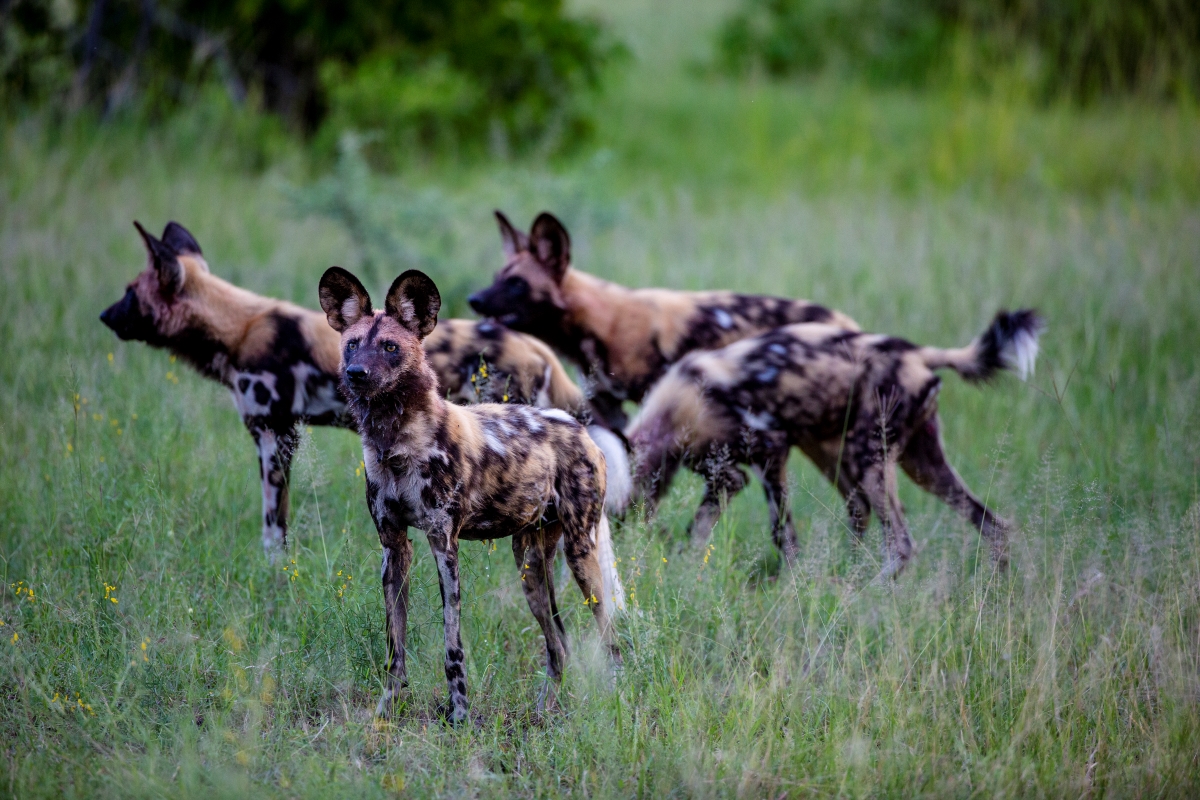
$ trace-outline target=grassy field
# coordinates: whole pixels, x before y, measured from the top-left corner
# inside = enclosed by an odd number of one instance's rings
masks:
[[[0,166],[0,562],[5,591],[0,604],[0,791],[16,796],[747,796],[1196,796],[1200,791],[1200,471],[1200,127],[1194,109],[1124,106],[1037,109],[1017,99],[874,92],[820,81],[786,86],[713,80],[702,71],[707,36],[726,3],[596,4],[633,52],[596,106],[596,140],[565,160],[417,165],[397,175],[376,175],[351,152],[327,170],[285,143],[255,162],[252,124],[206,106],[151,134],[115,126],[55,133],[35,119],[5,129]],[[96,318],[145,262],[131,219],[156,228],[175,218],[195,232],[215,272],[246,287],[316,307],[316,280],[331,263],[362,271],[377,292],[400,270],[419,265],[440,283],[449,315],[467,316],[464,298],[501,264],[492,207],[525,221],[548,207],[570,226],[578,267],[627,284],[731,288],[812,298],[850,313],[866,327],[941,346],[967,342],[1000,306],[1036,305],[1050,321],[1036,377],[976,389],[947,376],[941,400],[948,452],[969,484],[1018,524],[1010,573],[995,575],[974,531],[907,482],[901,488],[920,554],[896,584],[873,586],[880,534],[874,525],[865,548],[852,548],[836,495],[800,457],[793,462],[793,501],[804,553],[797,568],[780,570],[757,487],[735,500],[704,553],[685,547],[684,527],[701,494],[690,475],[669,496],[663,534],[630,520],[614,529],[630,610],[618,620],[626,664],[613,687],[592,648],[590,613],[567,588],[567,625],[574,643],[561,712],[535,715],[542,645],[505,542],[463,545],[463,611],[473,724],[447,730],[434,715],[444,690],[439,596],[433,563],[418,540],[410,626],[412,698],[390,725],[373,720],[385,649],[376,534],[364,506],[356,436],[318,428],[305,437],[293,476],[292,555],[272,568],[260,553],[257,461],[225,391],[145,346],[120,343]]]

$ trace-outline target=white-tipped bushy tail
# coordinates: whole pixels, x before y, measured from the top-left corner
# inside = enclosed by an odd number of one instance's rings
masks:
[[[605,597],[618,610],[624,610],[625,606],[623,586],[616,565],[616,559],[611,537],[611,533],[607,515],[603,515],[595,530],[594,539],[602,575],[602,585]]]
[[[1039,347],[1038,339],[1043,326],[1042,320],[1035,318],[1032,324],[1015,327],[1008,338],[1003,341],[1000,351],[1000,359],[1006,368],[1015,372],[1021,380],[1025,380],[1034,373]]]
[[[626,449],[620,439],[608,429],[597,425],[587,426],[588,433],[604,454],[606,462],[606,470],[607,488],[605,498],[605,509],[607,513],[620,516],[624,512],[629,502],[632,490],[630,463]]]
[[[986,381],[1002,370],[1014,371],[1023,381],[1033,374],[1039,348],[1038,339],[1046,324],[1034,310],[1024,309],[1012,312],[1002,311],[997,314],[988,328],[966,348],[948,349],[928,347],[921,348],[922,358],[931,369],[952,368],[968,381]]]

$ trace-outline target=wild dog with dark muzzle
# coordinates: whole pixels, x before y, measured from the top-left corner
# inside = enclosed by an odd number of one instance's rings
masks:
[[[354,427],[336,383],[341,336],[328,325],[324,314],[246,291],[212,275],[195,238],[179,224],[170,222],[159,240],[135,222],[148,250],[148,267],[129,285],[123,298],[102,313],[100,319],[123,340],[135,339],[170,350],[207,376],[227,386],[258,450],[263,497],[262,522],[264,547],[270,557],[286,543],[289,472],[300,424]],[[546,344],[498,325],[467,320],[447,320],[425,342],[443,394],[461,401],[493,400],[554,406],[580,416],[586,410],[583,396]],[[607,432],[595,431],[596,439],[616,454],[613,483],[628,490],[628,468],[623,447]]]
[[[967,518],[990,543],[999,565],[1005,565],[1009,524],[983,505],[945,459],[936,404],[940,381],[933,371],[949,367],[971,382],[987,381],[1003,368],[1015,371],[1023,378],[1033,369],[1043,323],[1033,311],[998,314],[989,328],[969,346],[957,349],[922,348],[898,338],[851,332],[827,325],[791,325],[709,352],[693,353],[676,364],[652,390],[628,431],[635,455],[635,488],[652,512],[681,464],[704,476],[707,490],[690,528],[694,542],[707,540],[728,498],[746,485],[740,464],[750,465],[762,481],[770,509],[773,540],[790,562],[799,551],[788,500],[786,464],[790,448],[797,445],[845,497],[854,533],[861,539],[873,510],[884,527],[884,575],[897,574],[911,557],[912,547],[896,488],[896,463],[918,484]]]
[[[513,329],[537,336],[580,367],[590,386],[593,411],[615,431],[625,428],[622,400],[638,401],[671,364],[691,351],[712,349],[783,325],[805,322],[827,323],[856,332],[859,326],[844,314],[807,301],[718,291],[696,292],[659,289],[628,289],[572,268],[570,238],[564,226],[548,212],[538,215],[528,235],[516,229],[502,213],[496,210],[506,262],[490,286],[468,298],[474,311]]]
[[[330,326],[341,333],[341,384],[362,439],[367,476],[367,503],[383,544],[382,576],[388,632],[388,684],[378,710],[389,714],[394,696],[406,684],[405,641],[412,545],[406,533],[410,526],[424,531],[437,565],[443,602],[449,721],[465,720],[468,704],[460,626],[459,541],[510,537],[529,606],[545,634],[548,678],[559,682],[565,653],[565,633],[556,603],[550,565],[560,536],[569,567],[595,617],[603,641],[615,662],[621,661],[608,610],[620,589],[613,570],[603,570],[597,552],[610,545],[604,498],[606,486],[604,456],[580,424],[561,410],[491,404],[461,407],[443,401],[421,343],[434,330],[441,297],[430,278],[414,269],[399,275],[388,292],[383,311],[375,312],[364,286],[348,271],[333,266],[323,275],[318,292]]]

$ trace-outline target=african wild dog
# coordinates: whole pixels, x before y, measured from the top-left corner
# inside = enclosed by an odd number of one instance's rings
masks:
[[[468,298],[473,310],[506,326],[539,337],[578,365],[590,385],[594,413],[616,431],[625,427],[622,400],[640,401],[648,388],[675,362],[690,351],[712,349],[790,323],[821,322],[857,332],[859,326],[845,314],[806,301],[717,291],[694,292],[659,289],[628,289],[571,268],[570,238],[564,226],[548,212],[538,215],[528,235],[515,229],[502,212],[496,210],[506,262],[490,286]]]
[[[726,500],[747,483],[739,464],[749,465],[761,479],[770,508],[773,539],[789,562],[797,556],[798,546],[788,501],[786,463],[790,447],[798,446],[845,497],[854,533],[861,539],[873,510],[884,527],[884,574],[898,574],[913,551],[896,488],[896,463],[917,483],[969,519],[990,542],[997,562],[1005,566],[1008,523],[996,516],[976,498],[945,459],[935,401],[941,383],[934,370],[949,367],[971,382],[987,381],[1003,368],[1016,371],[1023,379],[1034,367],[1043,322],[1033,311],[1000,312],[987,330],[967,347],[956,349],[920,347],[894,337],[850,332],[828,325],[802,324],[783,327],[711,352],[694,353],[679,361],[652,390],[628,432],[635,454],[635,486],[652,512],[681,463],[705,477],[707,490],[690,528],[694,542],[707,540]]]
[[[226,385],[258,449],[263,499],[263,543],[269,557],[286,542],[290,462],[297,443],[299,424],[353,427],[337,385],[340,338],[321,313],[251,293],[212,275],[194,237],[178,223],[170,222],[159,240],[135,223],[147,247],[149,266],[129,285],[123,298],[103,312],[100,318],[123,340],[135,339],[168,349],[195,366],[202,374]],[[426,342],[443,392],[459,400],[498,399],[559,407],[574,414],[585,413],[583,395],[548,348],[533,337],[509,331],[493,323],[447,319]],[[593,431],[606,450],[615,452],[613,483],[628,492],[628,469],[624,449],[611,433]]]
[[[458,541],[513,537],[513,551],[529,605],[546,639],[548,678],[559,681],[566,648],[549,565],[560,537],[564,539],[566,559],[614,660],[621,659],[607,610],[621,587],[615,581],[605,504],[604,456],[580,424],[562,410],[493,404],[459,407],[443,400],[421,343],[434,329],[441,300],[433,281],[416,269],[400,274],[387,293],[384,311],[374,311],[365,288],[350,272],[334,266],[323,275],[318,292],[330,326],[342,334],[341,384],[362,439],[367,478],[367,503],[383,545],[382,576],[388,632],[388,685],[379,707],[380,714],[390,713],[392,697],[406,684],[405,639],[412,546],[406,532],[409,526],[423,530],[436,560],[442,596],[450,720],[457,723],[467,716],[467,692],[459,619]],[[607,546],[609,555],[605,570],[596,555]]]

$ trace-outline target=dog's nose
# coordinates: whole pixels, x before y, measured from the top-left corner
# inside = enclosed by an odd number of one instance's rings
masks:
[[[483,292],[476,292],[468,297],[468,302],[472,309],[477,313],[483,314],[485,302],[484,303]]]
[[[369,370],[365,366],[359,365],[351,365],[346,368],[346,378],[352,383],[360,383],[369,376]]]

